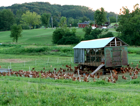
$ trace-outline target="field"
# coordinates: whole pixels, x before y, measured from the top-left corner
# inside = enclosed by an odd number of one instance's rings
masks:
[[[72,79],[56,79],[48,77],[49,78],[37,78],[17,77],[16,75],[8,76],[0,76],[0,106],[8,105],[11,106],[70,106],[101,106],[99,105],[106,106],[139,106],[140,102],[139,100],[140,96],[140,73],[137,79],[131,79],[128,73],[122,74],[118,74],[118,81],[115,83],[109,83],[106,79],[106,81],[101,80],[105,77],[111,76],[108,74],[99,78],[95,77],[95,83],[91,77],[88,82],[80,81],[72,81]],[[73,49],[72,49],[74,45],[56,45],[52,44],[52,34],[55,29],[36,29],[32,30],[24,30],[22,33],[22,38],[19,38],[19,44],[10,44],[13,40],[9,37],[10,33],[9,31],[4,32],[0,32],[0,43],[6,43],[5,46],[0,45],[0,64],[1,68],[12,68],[13,71],[23,70],[26,71],[31,71],[32,68],[35,68],[36,71],[41,71],[45,67],[45,72],[54,71],[55,67],[57,72],[60,68],[60,67],[64,69],[66,65],[71,65],[73,70],[76,65],[72,62],[74,61],[73,54]],[[131,67],[136,67],[138,63],[140,69],[140,47],[128,47],[128,52],[129,52],[128,56],[129,62]],[[77,29],[77,36],[84,36],[82,29]],[[122,79],[122,75],[125,75],[127,78],[127,80]],[[115,31],[114,28],[110,30]]]
[[[18,41],[20,44],[32,44],[47,45],[52,45],[52,37],[53,31],[56,29],[48,28],[46,29],[39,29],[27,30],[23,30],[22,35],[21,39],[20,37]],[[0,32],[0,43],[10,43],[12,42],[12,38],[10,38],[10,31],[6,31],[4,32]],[[83,37],[84,35],[84,31],[83,33],[82,29],[77,28],[77,33],[76,33],[77,35]]]
[[[18,42],[19,42],[18,44],[30,45],[34,44],[33,45],[35,44],[38,45],[52,45],[52,37],[53,31],[56,29],[48,28],[46,29],[39,29],[27,30],[23,30],[22,32],[22,36],[23,37],[19,38]],[[6,31],[4,32],[0,32],[0,43],[12,43],[12,38],[10,38],[10,31]],[[76,28],[76,35],[82,38],[84,37],[84,33],[82,28]],[[116,37],[117,35],[116,33],[118,32],[115,32],[115,29],[109,29],[109,31],[111,31]]]

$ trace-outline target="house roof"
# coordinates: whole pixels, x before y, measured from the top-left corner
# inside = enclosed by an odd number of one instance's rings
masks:
[[[86,25],[91,23],[89,22],[91,21],[86,21],[82,23],[77,23],[80,24],[86,24]]]
[[[74,47],[72,48],[77,49],[83,49],[96,48],[104,48],[108,43],[112,41],[115,37],[110,37],[108,38],[95,39],[93,40],[82,41]],[[129,44],[127,44],[121,40],[121,41],[127,45]],[[119,38],[119,40],[120,40],[120,39]]]

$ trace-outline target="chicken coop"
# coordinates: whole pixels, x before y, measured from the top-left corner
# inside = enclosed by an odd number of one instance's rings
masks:
[[[127,44],[123,41],[120,39],[116,37],[112,37],[108,38],[96,39],[92,40],[82,41],[74,47],[74,63],[79,64],[79,66],[83,67],[98,67],[102,64],[104,64],[101,68],[111,68],[120,67],[126,65],[128,65],[128,58],[127,53],[128,55],[127,48],[128,44]]]

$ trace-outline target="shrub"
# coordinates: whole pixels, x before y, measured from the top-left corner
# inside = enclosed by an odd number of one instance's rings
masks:
[[[53,38],[53,43],[56,44],[57,44],[58,41],[65,35],[65,31],[61,28],[56,29],[53,33],[52,40]]]
[[[106,33],[108,34],[100,35],[99,38],[100,38],[113,37],[114,37],[113,33],[111,32]]]
[[[79,38],[75,35],[76,31],[77,30],[73,28],[71,31],[69,29],[65,29],[59,28],[60,29],[56,29],[53,33],[53,43],[56,44],[77,44],[80,40],[80,38]]]
[[[63,37],[63,38],[59,40],[57,44],[76,44],[80,42],[78,41],[80,41],[78,37],[72,36],[68,37]]]
[[[95,29],[91,31],[90,34],[91,35],[87,35],[85,34],[84,40],[86,40],[97,39],[99,35],[100,34],[101,34],[103,30]]]

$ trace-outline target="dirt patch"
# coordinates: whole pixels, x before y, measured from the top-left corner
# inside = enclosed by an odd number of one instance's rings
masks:
[[[25,60],[17,59],[0,59],[0,63],[1,62],[9,63],[7,62],[16,63],[20,63],[27,62]]]

